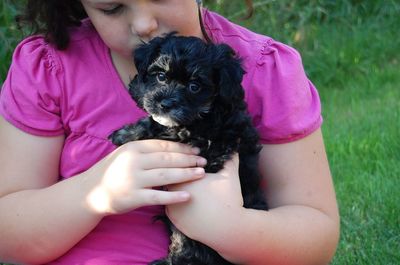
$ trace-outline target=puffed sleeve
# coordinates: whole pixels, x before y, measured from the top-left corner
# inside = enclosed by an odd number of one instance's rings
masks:
[[[63,128],[60,116],[60,104],[62,77],[61,70],[55,58],[55,52],[40,36],[27,38],[18,45],[14,52],[12,62],[6,79],[3,85],[0,96],[0,114],[9,122],[25,132],[40,136],[54,136],[63,134]]]
[[[320,127],[322,122],[320,98],[317,91],[313,84],[309,81],[305,73],[299,53],[294,49],[288,46],[270,39],[261,48],[259,56],[255,58],[254,66],[248,73],[247,84],[246,99],[249,106],[249,112],[253,118],[253,122],[258,130],[260,135],[261,142],[265,144],[274,144],[295,141],[308,135]]]

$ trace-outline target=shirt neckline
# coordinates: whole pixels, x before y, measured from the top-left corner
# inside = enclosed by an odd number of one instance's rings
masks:
[[[98,34],[97,33],[97,37],[101,47],[103,57],[103,61],[105,62],[107,68],[107,72],[109,73],[111,80],[110,84],[113,88],[115,92],[119,93],[126,102],[127,103],[131,105],[132,103],[136,108],[137,106],[135,102],[131,97],[128,90],[118,72],[112,60],[111,51],[105,44]]]

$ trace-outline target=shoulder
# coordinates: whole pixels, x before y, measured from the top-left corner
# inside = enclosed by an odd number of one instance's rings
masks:
[[[11,70],[16,68],[19,69],[35,69],[42,68],[47,70],[46,74],[54,74],[63,71],[63,65],[62,60],[80,60],[84,59],[81,54],[85,54],[84,48],[86,45],[88,50],[94,45],[87,45],[90,43],[94,43],[99,46],[98,36],[89,21],[83,21],[81,26],[72,28],[70,31],[70,44],[66,50],[59,50],[50,43],[46,41],[44,36],[40,35],[32,35],[22,40],[16,47],[13,54],[11,65]]]
[[[247,74],[245,78],[255,79],[264,82],[270,82],[270,78],[281,76],[294,80],[306,82],[306,75],[303,66],[301,56],[297,50],[268,36],[256,33],[232,22],[216,13],[204,9],[204,21],[206,29],[215,43],[225,43],[232,47],[240,58]]]
[[[203,9],[203,15],[204,25],[208,34],[215,43],[225,43],[231,46],[245,62],[253,60],[255,54],[261,54],[268,45],[272,42],[272,38],[251,31],[239,25],[235,24],[224,17],[207,9]]]
[[[36,94],[49,92],[51,90],[57,94],[57,88],[62,81],[63,77],[62,73],[63,70],[57,55],[56,49],[51,44],[47,42],[43,36],[39,35],[34,35],[26,38],[19,43],[15,49],[13,54],[11,63],[6,80],[3,85],[3,90],[8,91],[11,93],[19,93],[24,94],[29,92]],[[24,98],[22,94],[20,98]]]
[[[81,26],[70,29],[70,43],[66,49],[60,50],[50,43],[46,41],[45,37],[41,35],[35,35],[27,37],[18,44],[14,51],[8,75],[4,87],[8,82],[14,87],[20,83],[30,84],[30,90],[40,90],[49,89],[55,92],[56,88],[61,88],[71,80],[76,80],[78,76],[77,71],[84,73],[90,73],[103,65],[104,60],[104,56],[107,56],[107,49],[104,43],[98,35],[89,20],[84,20]],[[58,84],[55,87],[54,83]]]
[[[66,50],[59,50],[45,40],[44,36],[40,35],[35,35],[27,37],[18,44],[14,51],[11,64],[6,79],[3,84],[1,91],[0,104],[0,114],[17,127],[32,134],[49,136],[50,135],[58,135],[63,133],[62,123],[60,119],[61,111],[65,105],[67,96],[67,90],[73,88],[73,82],[77,82],[95,66],[90,64],[96,56],[90,56],[91,50],[95,45],[90,43],[94,43],[99,46],[96,36],[90,29],[90,25],[82,22],[82,26],[71,29],[71,40],[70,44]],[[81,67],[82,63],[91,67]]]
[[[47,69],[46,74],[53,74],[60,71],[59,65],[56,59],[55,50],[49,43],[45,41],[44,37],[40,35],[35,35],[26,38],[19,43],[15,49],[13,55],[10,70],[22,70],[22,71],[30,69],[35,70],[40,68]]]
[[[268,36],[257,33],[234,23],[222,16],[206,9],[203,9],[203,16],[205,27],[212,40],[218,43],[225,43],[231,46],[236,51],[238,55],[244,62],[245,66],[251,66],[263,64],[268,62],[268,60],[271,64],[279,53],[280,60],[284,59],[291,63],[296,62],[297,65],[302,64],[300,54],[294,48],[277,41]]]
[[[54,48],[46,42],[43,36],[30,36],[19,43],[14,52],[12,60],[7,77],[2,87],[0,101],[0,115],[17,127],[27,132],[37,135],[52,136],[62,134],[62,129],[60,123],[56,122],[59,111],[59,105],[61,94],[60,84],[63,84],[63,78],[61,65],[57,59]],[[35,128],[42,127],[46,129],[41,132]]]

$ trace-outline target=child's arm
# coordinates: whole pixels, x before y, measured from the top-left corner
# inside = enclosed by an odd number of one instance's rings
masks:
[[[262,151],[260,166],[267,183],[267,200],[271,209],[267,212],[241,208],[237,180],[237,175],[231,173],[235,171],[236,164],[229,163],[227,168],[219,174],[209,175],[205,178],[192,184],[187,184],[176,186],[190,192],[193,198],[192,202],[168,207],[168,214],[181,231],[215,249],[228,260],[241,264],[327,264],[335,252],[339,233],[339,219],[334,190],[320,130],[303,139],[292,143],[276,145],[265,145]],[[231,174],[225,174],[230,170]]]
[[[93,229],[103,216],[115,213],[122,213],[144,205],[165,204],[181,202],[189,199],[180,193],[153,190],[149,187],[163,185],[196,179],[204,175],[204,170],[195,166],[205,165],[190,147],[176,143],[152,140],[132,143],[119,148],[85,172],[58,183],[58,171],[60,155],[65,137],[40,137],[27,134],[15,128],[0,117],[0,224],[0,256],[3,261],[27,264],[41,264],[46,263],[62,255]]]

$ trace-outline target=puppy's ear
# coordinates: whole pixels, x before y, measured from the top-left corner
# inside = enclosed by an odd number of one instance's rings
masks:
[[[214,63],[214,67],[215,71],[214,78],[218,87],[220,100],[221,100],[223,104],[230,105],[240,101],[244,98],[244,92],[241,83],[245,72],[241,65],[241,61],[230,46],[224,44],[214,45],[214,53],[216,61]]]
[[[135,65],[137,69],[139,75],[141,76],[145,75],[146,72],[151,63],[156,59],[160,52],[160,49],[165,40],[166,39],[159,37],[152,39],[149,43],[145,43],[141,44],[138,48],[134,50],[133,55]]]

